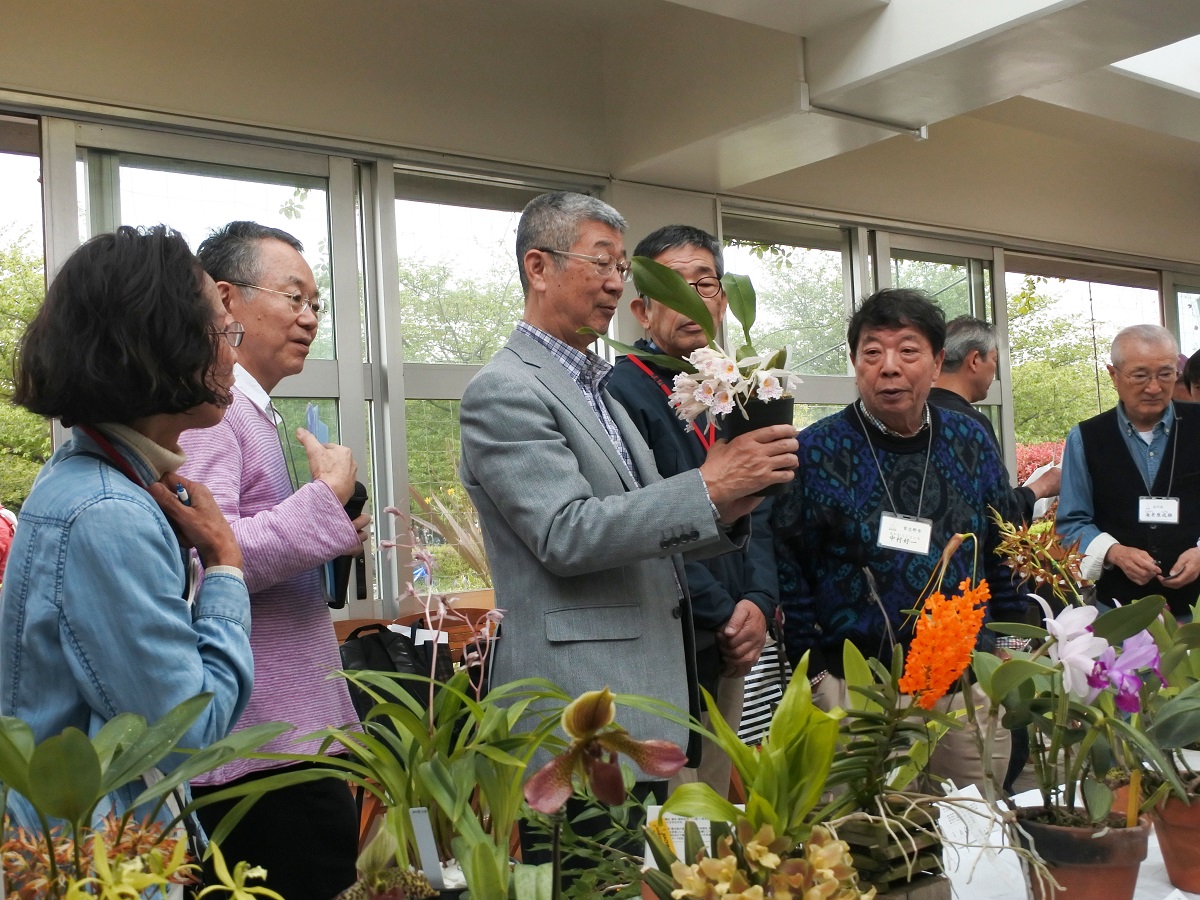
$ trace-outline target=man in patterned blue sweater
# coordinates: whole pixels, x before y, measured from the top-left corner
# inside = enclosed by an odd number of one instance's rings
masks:
[[[991,507],[1010,519],[1015,515],[1005,469],[990,435],[968,416],[930,406],[926,401],[942,362],[946,327],[943,312],[920,291],[888,289],[872,295],[850,319],[848,341],[860,399],[840,412],[818,422],[800,434],[800,467],[785,494],[776,500],[772,519],[789,658],[797,662],[806,651],[817,703],[827,709],[846,702],[842,660],[843,641],[850,639],[865,656],[891,661],[893,643],[909,644],[913,623],[902,611],[914,608],[947,543],[955,533],[975,533],[978,545],[966,542],[953,557],[941,589],[949,595],[963,579],[986,576],[993,596],[987,614],[994,620],[1019,620],[1026,605],[993,552],[999,536],[988,515]],[[983,768],[969,728],[950,732],[939,746],[930,770],[962,784],[982,781]],[[1009,751],[1008,741],[997,742],[993,771],[1004,775]],[[990,650],[986,629],[980,639]]]

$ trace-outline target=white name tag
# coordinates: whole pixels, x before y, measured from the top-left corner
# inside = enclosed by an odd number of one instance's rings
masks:
[[[879,537],[877,542],[880,547],[921,555],[929,555],[932,531],[932,520],[910,516],[902,515],[885,511],[881,513]]]
[[[1139,500],[1139,523],[1174,524],[1179,524],[1179,497],[1163,497],[1141,496]]]

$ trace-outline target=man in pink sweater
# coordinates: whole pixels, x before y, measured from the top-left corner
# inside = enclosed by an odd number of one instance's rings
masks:
[[[360,548],[370,516],[350,520],[342,508],[353,492],[357,468],[349,448],[321,443],[304,428],[294,434],[306,451],[313,480],[294,490],[281,442],[282,421],[268,395],[284,377],[301,372],[325,307],[299,241],[286,232],[249,222],[232,222],[199,245],[198,257],[214,280],[229,313],[245,327],[231,406],[219,427],[186,432],[180,440],[189,461],[180,471],[208,486],[232,526],[244,556],[244,575],[251,599],[251,642],[255,668],[253,693],[237,727],[287,720],[296,729],[264,748],[276,752],[316,752],[319,741],[296,742],[296,737],[330,725],[344,725],[357,719],[344,682],[328,675],[341,667],[337,642],[326,602],[322,568],[327,561]],[[240,860],[267,868],[267,885],[289,900],[329,900],[356,880],[357,816],[354,799],[343,781],[324,779],[268,792],[221,846],[230,867]],[[192,783],[197,796],[275,773],[287,763],[238,759]],[[210,833],[233,803],[224,801],[200,810],[201,822]]]

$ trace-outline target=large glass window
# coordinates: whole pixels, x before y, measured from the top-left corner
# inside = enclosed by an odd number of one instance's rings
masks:
[[[410,513],[427,521],[437,521],[478,534],[476,515],[458,479],[459,441],[458,411],[460,391],[472,368],[484,365],[502,346],[523,312],[524,299],[514,257],[516,230],[522,208],[541,190],[398,171],[395,204],[400,312],[406,379],[405,421]],[[471,569],[437,530],[418,529],[438,563],[433,582],[440,591],[457,591],[490,587],[487,579]]]
[[[248,220],[287,231],[299,239],[323,297],[331,296],[329,245],[329,209],[325,179],[149,157],[92,151],[86,167],[87,181],[80,186],[88,202],[91,233],[98,233],[117,224],[141,226],[163,223],[183,233],[194,251],[210,232],[233,220]],[[333,316],[323,316],[316,339],[310,350],[309,359],[334,359]],[[95,183],[109,172],[116,163],[119,191],[109,193]]]
[[[523,297],[514,257],[516,228],[523,205],[537,193],[521,190],[479,190],[478,206],[438,199],[442,194],[455,199],[464,192],[460,183],[398,174],[396,207],[398,270],[405,364],[444,363],[483,365],[501,347],[522,313]]]
[[[844,274],[846,253],[843,231],[838,228],[726,212],[722,218],[726,270],[751,277],[758,300],[756,322],[750,334],[757,348],[777,348],[788,344],[792,349],[790,368],[802,375],[845,375],[850,369],[845,343],[847,304]]]
[[[939,254],[895,249],[891,258],[891,278],[893,287],[918,289],[927,293],[942,309],[948,320],[967,315],[992,321],[990,269],[978,260],[966,258],[960,259],[947,258]]]
[[[1112,339],[1121,328],[1140,323],[1162,324],[1156,273],[1134,270],[1119,270],[1009,254],[1006,279],[1016,441],[1019,449],[1024,445],[1063,441],[1072,426],[1116,404],[1116,394],[1106,368]]]
[[[51,431],[47,421],[12,404],[12,362],[21,334],[44,298],[43,232],[37,124],[34,120],[0,116],[0,191],[6,200],[0,206],[0,503],[14,511],[19,510],[39,469],[51,452]]]

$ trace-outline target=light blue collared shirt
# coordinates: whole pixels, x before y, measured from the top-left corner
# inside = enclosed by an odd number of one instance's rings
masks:
[[[1095,525],[1092,476],[1088,470],[1079,426],[1075,426],[1068,435],[1063,456],[1061,491],[1057,516],[1057,527],[1067,545],[1078,540],[1081,552],[1102,556],[1115,541]],[[1161,464],[1171,451],[1170,438],[1175,422],[1174,405],[1169,403],[1160,421],[1154,425],[1149,444],[1144,440],[1126,414],[1121,403],[1116,408],[1120,431],[1126,447],[1143,478],[1146,495],[1150,495]],[[1106,539],[1093,546],[1098,537]]]

